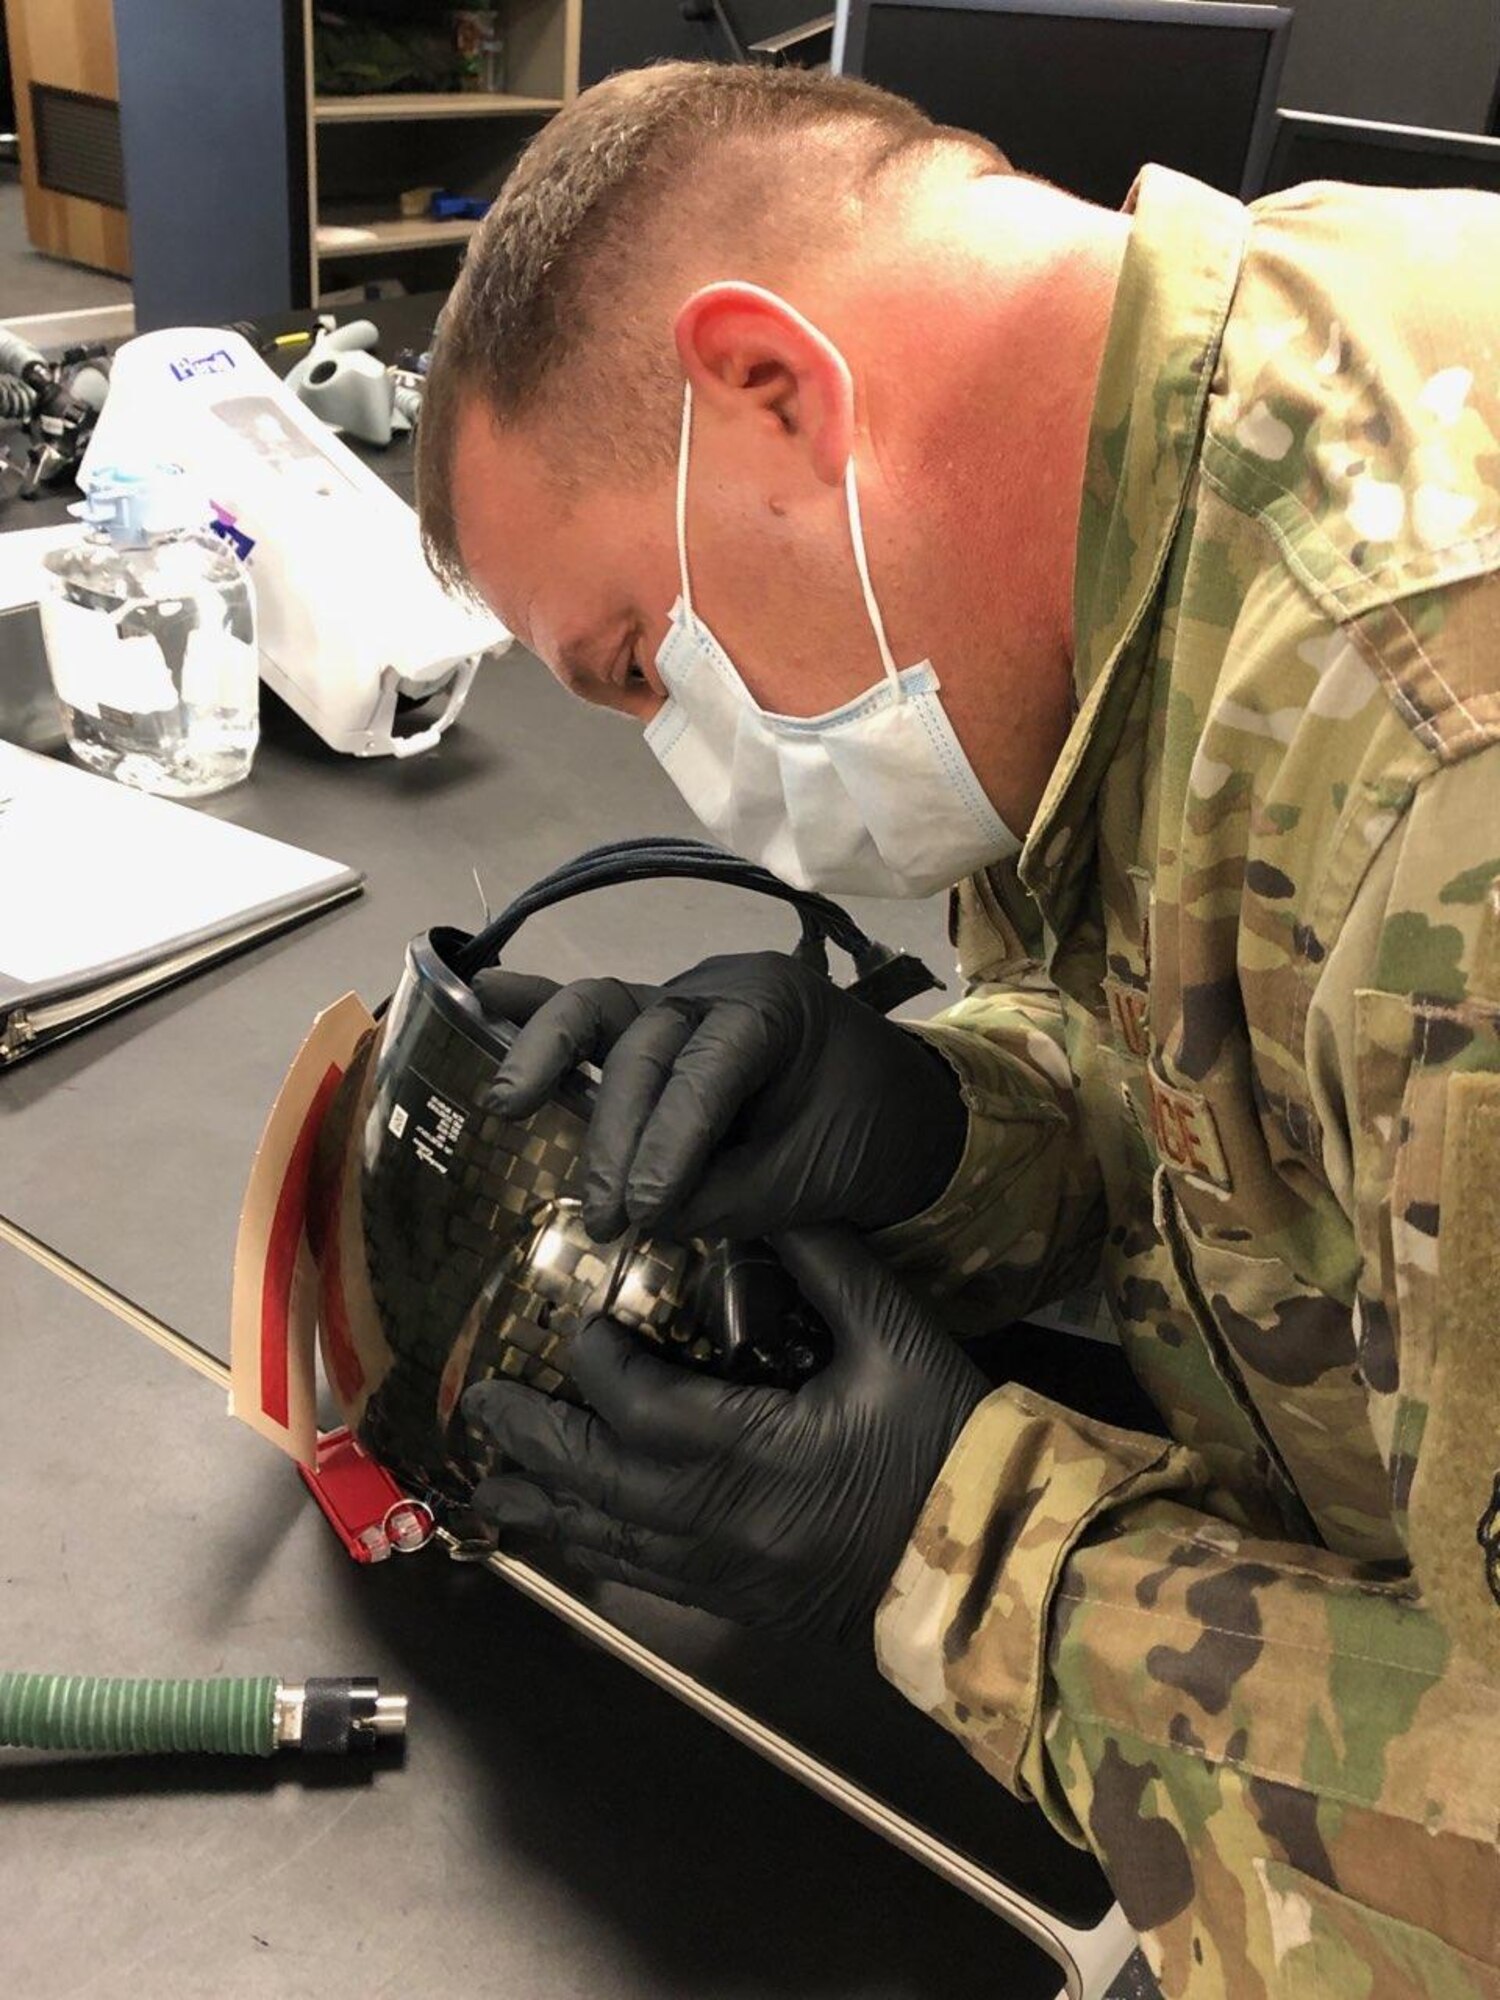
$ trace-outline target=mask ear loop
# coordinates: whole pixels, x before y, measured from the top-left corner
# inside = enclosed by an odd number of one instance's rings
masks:
[[[905,691],[885,631],[883,621],[869,572],[853,452],[846,462],[845,487],[852,548],[868,616],[886,676],[898,700],[905,700]],[[686,618],[695,621],[688,565],[686,535],[686,503],[692,432],[693,389],[685,382],[677,473],[675,515],[681,598]]]
[[[692,428],[692,383],[686,382],[684,388],[683,411],[680,438],[676,493],[676,531],[680,576],[680,592],[685,615],[691,622],[694,618],[688,567],[686,539],[686,499]]]
[[[899,701],[905,699],[905,691],[889,645],[869,572],[858,492],[854,454],[852,450],[846,463],[845,486],[852,546],[868,617],[877,643],[885,673]]]

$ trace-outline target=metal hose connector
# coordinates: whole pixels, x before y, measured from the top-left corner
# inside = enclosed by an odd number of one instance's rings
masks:
[[[30,366],[40,363],[45,365],[45,357],[41,351],[22,337],[0,325],[0,372],[19,376]]]

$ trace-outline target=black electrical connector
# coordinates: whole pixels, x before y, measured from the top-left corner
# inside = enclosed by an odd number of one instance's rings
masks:
[[[926,992],[945,990],[944,984],[921,959],[908,952],[895,950],[877,941],[854,958],[856,977],[845,990],[883,1015]]]

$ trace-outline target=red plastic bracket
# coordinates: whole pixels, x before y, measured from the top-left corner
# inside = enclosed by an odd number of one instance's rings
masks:
[[[437,1524],[427,1504],[404,1493],[387,1471],[364,1453],[346,1426],[318,1435],[315,1467],[298,1466],[299,1474],[351,1557],[362,1563],[382,1561],[394,1553],[414,1553],[432,1539]]]

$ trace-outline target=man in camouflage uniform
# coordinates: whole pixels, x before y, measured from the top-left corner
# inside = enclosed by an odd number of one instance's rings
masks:
[[[1074,718],[1016,859],[975,875],[955,892],[965,998],[920,1031],[960,1077],[968,1119],[961,1161],[937,1202],[872,1240],[953,1318],[1009,1319],[1098,1274],[1132,1368],[1161,1414],[1167,1437],[1113,1430],[1011,1384],[978,1404],[941,1468],[875,1622],[882,1670],[1002,1781],[1099,1854],[1169,1996],[1500,1996],[1500,1479],[1500,750],[1500,204],[1484,196],[1302,188],[1252,208],[1156,168],[1135,189],[1088,433],[1074,595]]]
[[[1134,197],[1135,226],[1098,395],[1080,537],[1079,718],[1013,875],[958,891],[969,996],[930,1031],[997,1115],[974,1117],[965,1173],[947,1198],[889,1242],[911,1269],[965,1270],[1024,1226],[1028,1191],[1007,1174],[1006,1098],[1019,1086],[1073,1093],[1107,1192],[1101,1271],[1131,1365],[1167,1421],[1175,1444],[1101,1430],[1013,1388],[980,1409],[947,1464],[878,1620],[884,1670],[1002,1778],[1097,1844],[1169,1993],[1497,1994],[1494,1846],[1500,1800],[1500,1619],[1492,1589],[1500,1256],[1500,764],[1500,325],[1494,288],[1500,207],[1484,197],[1305,188],[1246,211],[1185,181],[1148,171]],[[1040,911],[1055,1000],[1014,991],[1032,972],[1012,910]],[[975,1571],[1001,1532],[1006,1558],[976,1602]]]

